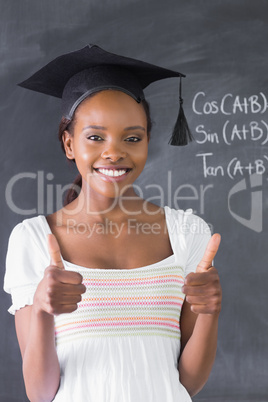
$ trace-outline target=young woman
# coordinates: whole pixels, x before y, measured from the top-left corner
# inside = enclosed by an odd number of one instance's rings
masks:
[[[67,158],[75,163],[79,172],[74,191],[70,189],[64,207],[49,216],[40,215],[26,220],[15,226],[10,236],[6,261],[5,290],[12,294],[13,303],[9,311],[15,315],[16,330],[23,361],[23,375],[29,401],[49,401],[140,402],[144,401],[165,402],[191,401],[190,397],[199,392],[207,381],[216,355],[218,319],[221,307],[221,288],[217,271],[212,262],[219,246],[220,235],[216,234],[211,237],[207,224],[190,210],[176,210],[166,206],[160,207],[141,198],[135,191],[134,182],[142,172],[146,162],[150,137],[151,123],[148,105],[137,82],[130,88],[136,78],[129,73],[120,56],[120,66],[112,64],[111,53],[100,53],[108,58],[109,72],[103,65],[102,59],[96,76],[96,63],[88,68],[80,67],[82,73],[72,72],[64,89],[63,100],[64,117],[60,125],[59,138]],[[88,76],[94,76],[93,83],[88,84]],[[108,83],[99,84],[109,76]]]

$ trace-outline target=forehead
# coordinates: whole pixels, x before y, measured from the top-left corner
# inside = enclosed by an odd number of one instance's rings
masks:
[[[86,98],[78,107],[75,113],[76,120],[83,119],[88,119],[92,118],[96,119],[105,118],[112,118],[117,119],[120,115],[120,120],[129,119],[144,121],[146,120],[146,114],[143,105],[134,100],[131,96],[128,95],[123,92],[116,90],[105,90],[94,94]]]

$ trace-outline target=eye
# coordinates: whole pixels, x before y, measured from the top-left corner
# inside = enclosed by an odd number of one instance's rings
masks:
[[[90,139],[94,141],[101,141],[102,139],[100,136],[96,135],[92,135],[86,138],[89,139]]]
[[[137,142],[141,141],[141,139],[137,137],[130,137],[125,140],[128,142]]]

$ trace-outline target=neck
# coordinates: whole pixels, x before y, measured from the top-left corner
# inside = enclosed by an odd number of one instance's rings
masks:
[[[84,222],[92,222],[92,220],[100,222],[110,221],[121,222],[129,218],[133,218],[142,213],[142,205],[144,200],[135,193],[133,186],[131,186],[122,194],[116,198],[108,197],[93,190],[83,182],[82,183],[81,191],[76,199],[65,207],[66,213],[70,213],[70,215]]]

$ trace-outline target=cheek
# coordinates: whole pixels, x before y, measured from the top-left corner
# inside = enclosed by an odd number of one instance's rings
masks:
[[[91,159],[88,153],[84,152],[83,153],[79,153],[79,157],[76,157],[76,161],[77,167],[82,169],[83,170],[87,169],[91,164]]]
[[[94,158],[94,151],[88,147],[86,143],[81,142],[74,145],[74,151],[76,158],[77,163],[81,162],[82,163],[88,162]]]
[[[93,160],[91,154],[84,149],[85,150],[80,149],[76,154],[75,160],[77,169],[80,173],[85,174],[88,172],[91,172],[92,162]]]
[[[135,159],[136,160],[137,168],[138,166],[141,171],[143,169],[146,163],[148,155],[148,149],[144,149],[143,147],[138,153]]]
[[[148,146],[144,146],[140,151],[139,153],[139,157],[141,161],[145,159],[147,159],[148,155]]]
[[[83,152],[82,154],[81,152],[79,159],[81,159],[81,161],[86,162],[90,161],[92,159],[90,154],[87,152]]]

